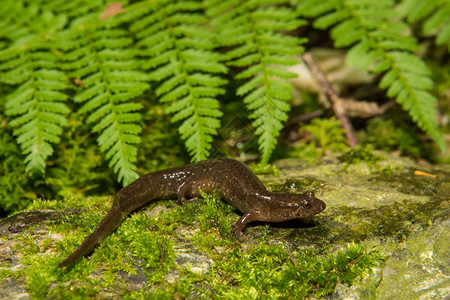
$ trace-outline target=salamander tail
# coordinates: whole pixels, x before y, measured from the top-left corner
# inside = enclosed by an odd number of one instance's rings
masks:
[[[123,214],[121,210],[119,204],[115,203],[110,211],[99,224],[93,233],[89,235],[77,249],[58,265],[59,269],[67,266],[75,261],[79,258],[87,254],[108,235],[113,231],[119,226],[123,219]]]

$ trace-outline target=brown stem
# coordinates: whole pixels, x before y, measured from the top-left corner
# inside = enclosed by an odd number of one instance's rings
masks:
[[[329,101],[333,111],[336,116],[340,121],[344,130],[350,147],[357,147],[357,141],[352,124],[351,123],[346,114],[346,112],[342,104],[342,100],[337,94],[335,90],[322,71],[316,61],[310,53],[306,53],[301,56],[303,60],[309,69],[311,73],[317,82],[320,89],[321,93],[325,95],[326,99]]]

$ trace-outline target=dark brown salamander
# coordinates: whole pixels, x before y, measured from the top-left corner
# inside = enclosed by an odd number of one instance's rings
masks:
[[[232,205],[243,213],[242,217],[237,221],[233,232],[235,237],[239,237],[246,223],[253,221],[279,222],[316,215],[324,210],[326,206],[324,202],[316,198],[311,191],[304,194],[280,193],[269,192],[258,178],[244,164],[232,159],[221,159],[201,162],[185,166],[155,172],[145,175],[122,189],[117,193],[111,210],[99,224],[93,233],[87,237],[84,241],[70,256],[60,263],[58,267],[65,267],[88,253],[108,235],[117,228],[124,218],[130,213],[154,199],[165,197],[177,197],[180,202],[184,204],[188,201],[200,196],[199,189],[209,193],[215,191]]]

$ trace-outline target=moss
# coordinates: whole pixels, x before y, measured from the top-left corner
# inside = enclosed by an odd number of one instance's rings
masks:
[[[299,252],[293,257],[283,247],[264,243],[261,243],[250,251],[237,248],[232,251],[222,254],[221,259],[217,261],[212,271],[216,284],[212,287],[215,297],[222,298],[240,299],[244,297],[250,297],[254,299],[264,298],[269,296],[274,299],[299,299],[311,295],[318,297],[331,293],[338,282],[350,284],[367,272],[368,272],[383,259],[375,250],[368,251],[365,246],[352,244],[335,252],[326,254],[309,251]]]
[[[229,204],[223,201],[216,195],[210,195],[200,192],[203,198],[188,204],[186,207],[179,206],[178,208],[162,216],[166,224],[169,224],[179,222],[190,225],[196,223],[202,232],[208,231],[209,229],[213,228],[219,232],[222,237],[230,238],[230,233],[232,225],[235,220],[234,214],[235,208]]]
[[[317,118],[312,120],[310,124],[301,126],[300,133],[306,137],[295,145],[293,150],[289,154],[290,157],[298,157],[312,162],[330,152],[342,152],[349,148],[345,144],[346,142],[345,133],[339,122],[334,116],[328,119],[324,118]]]
[[[323,155],[328,151],[342,151],[347,149],[346,143],[345,133],[341,126],[340,122],[334,116],[328,119],[322,118],[317,118],[312,120],[310,124],[302,126],[301,130],[304,130],[308,132],[312,135],[312,139],[315,143],[321,150]]]
[[[385,261],[385,271],[383,271],[383,279],[378,286],[373,298],[380,299],[448,299],[448,275],[450,271],[449,263],[450,251],[448,244],[450,237],[450,233],[447,225],[444,223],[431,226],[425,230],[418,230],[414,232],[402,243],[394,243],[387,245],[388,251],[392,253]]]
[[[288,157],[297,158],[304,160],[308,162],[313,163],[317,162],[322,156],[323,158],[323,153],[319,150],[315,144],[306,142],[307,141],[301,140],[297,142],[296,142],[288,152],[286,156]]]
[[[204,280],[200,278],[193,273],[186,272],[183,277],[176,281],[177,282],[167,284],[160,286],[153,287],[151,291],[136,291],[123,295],[123,300],[144,299],[171,299],[179,299],[200,298],[203,294],[202,287],[200,283]]]
[[[382,174],[372,179],[390,183],[391,188],[392,186],[401,192],[409,195],[426,196],[442,198],[443,197],[448,197],[448,189],[449,187],[448,178],[450,178],[450,172],[443,170],[438,171],[439,176],[436,179],[428,176],[420,176],[413,174],[416,169],[410,168],[400,172],[396,172],[389,174]],[[434,173],[432,169],[430,170],[425,170],[429,173]]]
[[[433,224],[436,219],[445,217],[448,211],[439,209],[445,199],[433,198],[432,200],[420,203],[404,201],[398,202],[372,209],[363,209],[341,206],[337,208],[333,208],[332,214],[341,217],[335,217],[334,220],[324,220],[323,226],[331,229],[328,233],[327,239],[331,239],[338,243],[365,240],[369,238],[377,238],[384,240],[391,238],[398,242],[404,241],[407,236],[418,228],[424,229]]]
[[[279,176],[280,171],[279,171],[277,167],[273,165],[267,165],[269,164],[264,165],[260,163],[258,164],[252,164],[249,166],[253,173],[260,175],[272,175],[276,177]]]
[[[320,188],[324,186],[324,182],[312,177],[305,176],[300,179],[287,179],[283,184],[271,186],[273,192],[286,192],[299,193],[302,191],[311,190],[315,190]]]
[[[2,262],[0,265],[0,282],[4,279],[9,277],[13,277],[14,273],[10,268],[11,267],[11,263]]]
[[[386,151],[400,151],[404,154],[416,158],[430,156],[430,152],[429,145],[422,140],[424,139],[420,137],[422,133],[405,119],[406,115],[396,112],[397,113],[395,118],[384,120],[379,118],[375,118],[369,121],[365,132],[359,132],[362,145],[373,145],[375,148]]]
[[[367,145],[363,147],[359,146],[348,150],[340,157],[341,161],[346,163],[344,169],[346,170],[350,164],[359,163],[363,161],[366,162],[369,168],[372,169],[374,165],[384,157],[374,154],[372,146]]]

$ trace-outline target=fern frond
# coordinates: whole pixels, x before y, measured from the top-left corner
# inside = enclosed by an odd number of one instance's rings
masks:
[[[216,97],[224,92],[223,85],[227,82],[216,74],[225,73],[227,69],[220,61],[220,55],[212,51],[215,46],[212,35],[203,25],[207,20],[204,16],[198,13],[203,7],[202,1],[177,1],[167,0],[154,3],[137,3],[128,7],[124,15],[135,16],[139,13],[134,10],[145,12],[136,21],[132,22],[130,29],[136,33],[140,55],[144,58],[143,69],[148,71],[149,79],[160,84],[155,91],[161,102],[168,103],[166,113],[173,114],[172,121],[176,122],[181,121],[179,132],[193,160],[198,161],[206,159],[209,155],[213,135],[217,134],[217,130],[220,126],[220,118],[222,114],[219,109],[219,103]],[[126,18],[122,16],[118,18]]]
[[[30,34],[33,28],[27,26],[31,20],[38,18],[40,11],[38,5],[31,5],[27,6],[20,1],[2,1],[2,8],[0,11],[0,37],[5,38],[11,41],[14,41],[21,37],[26,36]]]
[[[207,2],[208,13],[212,18],[212,23],[217,29],[220,43],[224,46],[235,47],[227,53],[228,65],[245,69],[237,74],[236,78],[248,80],[237,89],[237,95],[244,96],[244,102],[251,113],[249,117],[254,120],[252,124],[256,129],[255,133],[259,136],[259,148],[262,155],[261,163],[267,163],[277,142],[277,138],[282,127],[282,122],[288,119],[287,113],[291,107],[286,101],[290,100],[293,87],[284,80],[296,76],[292,73],[287,71],[285,67],[299,62],[293,57],[303,52],[302,44],[304,40],[281,33],[280,31],[293,30],[305,23],[298,19],[296,13],[286,5],[290,1],[240,1],[232,0],[224,1],[212,0]]]
[[[298,2],[298,10],[302,15],[316,18],[314,26],[321,29],[332,27],[331,34],[336,46],[341,47],[351,46],[347,56],[347,64],[355,65],[362,69],[368,69],[376,73],[382,73],[388,71],[383,77],[380,83],[380,87],[387,89],[388,96],[395,97],[397,102],[406,110],[422,130],[431,136],[441,149],[445,150],[445,143],[441,133],[439,132],[436,117],[437,113],[435,106],[437,99],[428,92],[432,87],[432,83],[429,68],[411,53],[418,48],[416,38],[403,35],[410,28],[404,23],[398,20],[394,1],[388,0],[369,1],[339,0],[303,0]]]
[[[53,33],[61,29],[67,22],[67,17],[62,14],[56,14],[51,11],[48,11],[41,8],[38,3],[28,3],[20,1],[3,1],[1,4],[2,9],[0,11],[0,37],[5,38],[13,42],[21,39],[22,41],[26,40],[35,39],[34,35],[39,36],[45,40],[49,38]]]
[[[62,103],[68,97],[63,93],[58,91],[65,88],[64,74],[58,71],[33,69],[32,63],[33,55],[30,55],[29,68],[24,82],[21,87],[7,97],[6,110],[7,115],[15,117],[10,123],[11,126],[17,128],[14,132],[23,152],[26,155],[25,162],[27,164],[26,171],[32,174],[39,174],[43,175],[45,171],[45,160],[54,152],[51,143],[59,143],[62,131],[62,127],[67,124],[67,120],[65,116],[69,111],[66,105]],[[40,80],[45,77],[52,79]],[[46,86],[45,81],[50,84]]]
[[[50,53],[52,46],[48,39],[52,32],[60,29],[65,23],[65,17],[55,16],[51,13],[41,12],[35,5],[25,6],[19,2],[9,2],[10,16],[2,19],[3,25],[0,30],[0,36],[11,41],[8,47],[0,51],[0,82],[16,86],[16,90],[6,97],[6,115],[11,116],[10,126],[14,127],[14,133],[25,157],[26,171],[32,175],[44,175],[46,160],[53,152],[52,144],[59,143],[63,128],[67,123],[66,115],[70,112],[64,102],[68,96],[62,91],[67,88],[66,75],[57,69],[54,55]],[[17,35],[18,31],[21,35]]]
[[[105,0],[85,0],[67,1],[43,0],[41,3],[43,10],[50,10],[56,12],[59,14],[63,14],[69,17],[73,18],[88,14],[94,12],[98,12],[105,9]]]
[[[431,34],[436,35],[436,45],[447,45],[448,51],[450,52],[450,1],[430,0],[426,1],[414,0],[405,0],[401,2],[400,8],[402,13],[407,16],[408,22],[413,22],[423,20],[423,30],[425,34]]]
[[[131,101],[149,88],[145,81],[147,76],[138,70],[139,63],[135,56],[135,51],[128,47],[132,42],[127,36],[126,32],[120,29],[108,29],[101,26],[94,16],[81,19],[72,28],[60,33],[60,46],[68,53],[63,57],[70,58],[66,63],[66,68],[70,70],[70,75],[83,81],[82,89],[74,98],[75,103],[82,103],[79,113],[87,115],[86,122],[93,124],[92,132],[99,134],[97,141],[101,151],[106,153],[105,157],[118,175],[119,181],[126,185],[137,179],[136,165],[137,149],[135,145],[141,141],[139,135],[142,129],[139,123],[141,116],[138,112],[143,106],[139,103]]]

